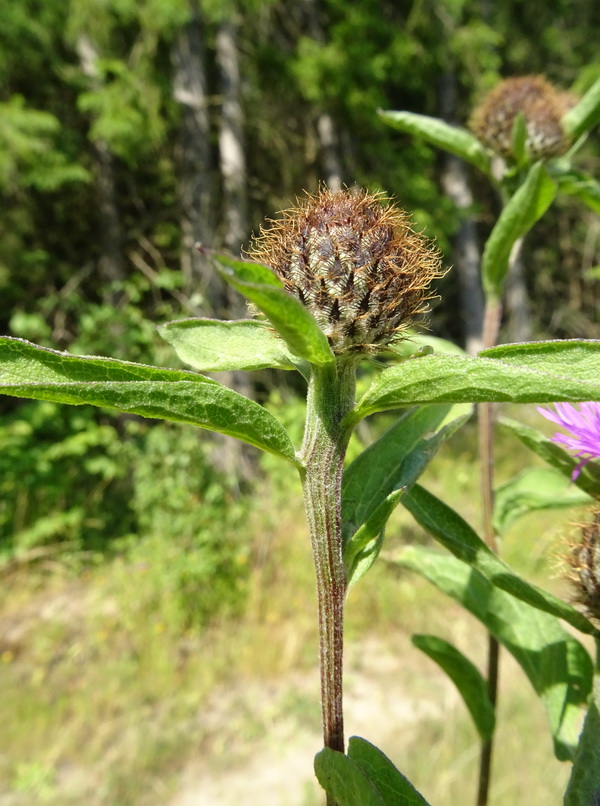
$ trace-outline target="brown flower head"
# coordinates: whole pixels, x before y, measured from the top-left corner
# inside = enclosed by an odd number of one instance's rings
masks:
[[[580,539],[572,546],[569,554],[566,559],[569,568],[568,577],[574,587],[575,593],[574,600],[583,606],[588,616],[600,622],[600,507],[596,506],[592,511],[591,520],[581,526]]]
[[[439,254],[429,241],[412,230],[406,213],[378,194],[352,189],[337,191],[324,190],[301,200],[297,206],[283,213],[281,219],[262,231],[248,253],[252,258],[270,267],[283,282],[286,291],[294,296],[312,312],[337,355],[348,351],[374,353],[387,345],[425,309],[425,301],[431,298],[429,287],[432,279],[441,276]]]
[[[576,98],[568,93],[558,91],[543,76],[526,76],[504,80],[484,98],[482,102],[474,111],[469,123],[470,128],[481,141],[494,152],[506,158],[513,157],[513,127],[518,113],[523,114],[526,132],[526,150],[532,158],[547,158],[563,154],[570,145],[570,140],[562,128],[561,119],[576,102]]]

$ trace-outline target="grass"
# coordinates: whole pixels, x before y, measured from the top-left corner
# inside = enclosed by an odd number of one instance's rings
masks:
[[[73,571],[55,562],[50,570],[19,572],[5,583],[0,604],[0,723],[3,727],[0,769],[0,806],[49,804],[103,806],[154,806],[168,804],[181,785],[182,770],[202,759],[198,775],[232,781],[262,752],[274,767],[287,745],[304,740],[306,777],[290,806],[307,806],[322,802],[311,782],[311,754],[318,749],[319,722],[314,581],[297,480],[276,476],[272,469],[255,499],[261,502],[246,521],[252,547],[245,609],[202,627],[185,627],[176,603],[152,569],[168,568],[178,549],[155,538],[143,548],[156,563],[139,563],[141,551]],[[347,611],[348,731],[365,730],[366,737],[380,745],[433,803],[451,806],[473,802],[478,758],[477,737],[458,695],[435,666],[410,645],[411,632],[431,632],[452,641],[482,668],[487,638],[478,623],[422,580],[379,562],[350,594]],[[569,768],[553,758],[544,714],[520,669],[505,655],[502,663],[500,712],[492,806],[525,798],[530,806],[558,802]],[[533,514],[515,524],[503,543],[503,556],[523,575],[564,595],[564,583],[550,577],[556,541],[576,515],[568,511]],[[474,429],[470,425],[439,453],[422,482],[478,527],[480,517]],[[498,475],[501,480],[534,461],[525,449],[505,441],[498,448]],[[400,508],[388,527],[387,544],[428,540]]]

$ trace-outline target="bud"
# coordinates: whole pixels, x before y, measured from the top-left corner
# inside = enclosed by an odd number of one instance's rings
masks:
[[[571,582],[575,590],[574,600],[583,606],[587,616],[600,622],[600,507],[595,506],[592,511],[592,517],[590,521],[582,525],[580,540],[572,546],[569,554],[566,559],[569,566],[569,571],[567,577]]]
[[[323,190],[314,196],[309,195],[295,207],[283,213],[281,219],[262,231],[249,251],[250,257],[270,267],[282,281],[286,290],[310,310],[328,339],[335,354],[354,352],[372,354],[381,350],[411,324],[415,316],[425,310],[432,279],[442,275],[439,253],[427,239],[412,230],[407,214],[381,195],[353,189],[338,191]]]
[[[526,151],[532,159],[553,157],[563,153],[570,147],[570,141],[563,129],[561,121],[566,112],[575,104],[577,99],[568,93],[559,91],[542,76],[526,76],[504,80],[484,98],[482,103],[474,110],[469,125],[474,134],[490,149],[501,156],[509,159],[513,156],[513,129],[516,117],[520,112],[524,118],[526,133]]]

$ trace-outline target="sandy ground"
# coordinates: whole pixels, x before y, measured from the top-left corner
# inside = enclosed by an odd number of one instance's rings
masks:
[[[241,720],[246,724],[250,713],[256,721],[254,735],[231,736],[220,743],[216,736],[209,752],[188,766],[183,775],[181,789],[167,806],[238,806],[244,804],[267,806],[312,806],[323,802],[322,793],[312,773],[314,755],[322,746],[318,709],[313,708],[319,694],[317,669],[312,673],[264,686],[254,684],[235,694],[216,690],[208,706],[207,727],[230,724],[237,714],[246,714]],[[393,757],[392,750],[410,739],[410,728],[426,717],[440,717],[440,696],[455,703],[457,696],[450,684],[435,676],[438,697],[432,702],[428,682],[433,678],[425,668],[421,698],[397,696],[408,671],[401,653],[394,653],[381,641],[371,639],[347,650],[345,706],[347,736],[358,735],[368,738]],[[404,736],[398,737],[400,725]]]

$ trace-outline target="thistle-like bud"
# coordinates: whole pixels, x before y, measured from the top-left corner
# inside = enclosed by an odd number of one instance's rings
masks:
[[[571,582],[575,591],[574,600],[583,606],[588,617],[592,618],[596,621],[600,621],[600,507],[595,506],[592,512],[591,520],[581,526],[580,539],[571,548],[570,554],[566,558],[569,568],[568,578]]]
[[[249,252],[252,258],[270,267],[282,281],[287,292],[295,297],[312,312],[336,354],[348,352],[375,353],[384,348],[426,308],[425,303],[430,298],[429,287],[433,278],[441,276],[439,253],[427,239],[413,231],[407,214],[380,195],[353,189],[334,191],[326,190],[306,197],[295,207],[283,213],[281,220],[262,230]]]
[[[513,156],[513,134],[515,121],[519,112],[523,115],[526,133],[525,148],[532,159],[553,157],[563,153],[570,147],[570,141],[562,127],[561,120],[568,110],[575,104],[577,99],[569,93],[559,91],[542,76],[525,76],[504,80],[486,96],[472,114],[469,125],[474,134],[488,147],[497,154],[509,159]]]

